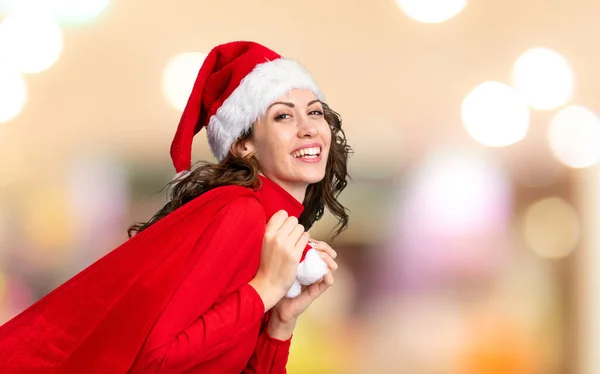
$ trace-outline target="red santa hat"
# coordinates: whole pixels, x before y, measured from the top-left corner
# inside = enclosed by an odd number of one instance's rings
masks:
[[[275,52],[257,43],[242,41],[238,41],[217,46],[212,49],[204,61],[194,84],[190,97],[184,110],[171,146],[171,156],[176,170],[179,174],[191,168],[192,138],[205,126],[212,154],[220,161],[227,155],[234,141],[250,129],[252,125],[266,110],[270,104],[293,89],[311,89],[320,100],[324,100],[322,93],[309,73],[297,62],[284,58]]]

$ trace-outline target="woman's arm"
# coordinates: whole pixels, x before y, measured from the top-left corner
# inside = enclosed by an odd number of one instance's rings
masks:
[[[220,303],[216,304],[188,328],[180,332],[172,339],[150,352],[146,352],[138,365],[142,368],[144,373],[165,372],[183,372],[201,363],[212,359],[237,344],[241,338],[253,330],[258,331],[263,314],[264,308],[261,300],[251,286],[246,285],[230,295]]]
[[[252,330],[258,331],[265,312],[265,307],[261,298],[254,288],[247,284],[223,297],[224,291],[240,271],[249,271],[248,267],[257,266],[259,261],[259,251],[265,228],[265,218],[263,209],[259,202],[249,197],[234,199],[216,214],[195,245],[201,253],[190,266],[190,270],[152,331],[135,364],[132,372],[182,372],[194,366],[212,359],[238,343],[241,338]]]
[[[293,299],[282,298],[277,304],[267,315],[265,319],[265,327],[262,331],[253,355],[243,374],[286,374],[286,368],[293,331],[296,325],[298,316],[304,312],[314,301],[334,283],[333,273],[337,270],[338,266],[334,259],[338,255],[326,242],[317,242],[316,249],[328,265],[329,273],[319,282],[305,288],[299,296]]]
[[[279,320],[276,316],[269,313],[267,318],[265,318],[265,326],[260,335],[254,352],[243,374],[285,374],[292,336],[296,323],[296,319],[287,322]]]

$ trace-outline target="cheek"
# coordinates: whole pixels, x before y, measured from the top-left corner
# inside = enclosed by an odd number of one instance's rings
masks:
[[[274,139],[269,143],[268,155],[269,159],[268,162],[273,165],[281,164],[286,161],[286,157],[287,153],[285,152],[285,148],[280,139]]]
[[[321,130],[322,136],[326,144],[331,145],[332,136],[332,132],[331,129],[327,123],[326,121],[325,123]]]
[[[279,156],[286,155],[290,152],[295,140],[296,132],[291,129],[274,129],[268,136],[267,140],[269,149],[268,152],[273,156]]]
[[[265,141],[260,143],[256,156],[259,162],[263,167],[268,169],[281,167],[285,163],[289,162],[288,157],[288,153],[289,143],[286,143],[284,138],[272,135],[265,138]]]

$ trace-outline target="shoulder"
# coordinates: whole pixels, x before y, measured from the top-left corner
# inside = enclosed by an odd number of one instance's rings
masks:
[[[264,222],[266,216],[265,211],[255,192],[245,187],[237,186],[223,186],[213,190],[215,193],[220,194],[227,200],[218,214],[230,220],[244,219],[246,221],[255,222],[261,220]]]
[[[251,241],[261,239],[264,233],[266,226],[266,214],[264,208],[251,190],[246,190],[250,193],[236,194],[233,197],[227,196],[227,200],[214,215],[211,220],[210,226],[214,228],[227,237],[223,239],[226,242],[232,241],[236,242],[243,241]]]

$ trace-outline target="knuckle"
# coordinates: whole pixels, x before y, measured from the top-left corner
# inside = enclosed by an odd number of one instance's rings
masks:
[[[286,238],[281,235],[277,235],[274,239],[274,242],[279,246],[285,246],[286,242]]]
[[[274,224],[282,220],[280,219],[284,218],[282,214],[280,212],[276,212],[278,213],[273,214],[269,220],[268,222],[272,224]]]

